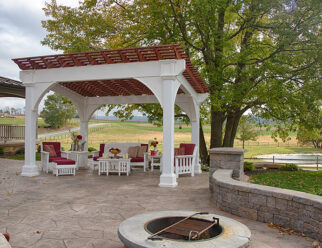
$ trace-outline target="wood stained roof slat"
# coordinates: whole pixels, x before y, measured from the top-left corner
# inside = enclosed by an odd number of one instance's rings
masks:
[[[53,55],[33,57],[12,59],[18,65],[21,70],[33,70],[80,66],[121,63],[142,62],[169,59],[186,59],[186,69],[182,74],[197,93],[205,93],[209,90],[192,64],[189,58],[179,44],[171,44],[169,45],[162,45],[146,47],[127,48],[121,49],[106,50],[85,52]],[[141,94],[147,90],[140,91],[140,85],[130,83],[134,92],[130,92],[124,87],[123,82],[120,84],[116,84],[115,87],[124,94]],[[86,90],[81,91],[76,89],[79,87],[85,87],[80,84],[77,84],[78,87],[73,90],[79,93],[84,94],[92,95],[95,94]],[[99,92],[93,88],[91,88],[92,91]],[[135,90],[135,85],[138,86]]]

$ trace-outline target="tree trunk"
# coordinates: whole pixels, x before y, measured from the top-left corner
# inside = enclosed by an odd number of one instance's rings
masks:
[[[240,119],[242,115],[242,113],[241,113],[237,115],[234,120],[232,132],[230,142],[230,146],[233,147],[234,145],[235,138],[236,136],[239,123]]]
[[[201,120],[200,118],[199,133],[199,145],[200,143],[199,152],[202,165],[203,164],[209,166],[209,156],[207,147],[206,143],[202,126]]]
[[[221,147],[222,147],[223,128],[224,120],[224,112],[215,111],[214,112],[212,108],[211,113],[211,133],[210,148]]]
[[[225,131],[223,143],[223,147],[230,147],[230,141],[232,133],[233,126],[234,120],[234,116],[232,112],[230,112],[229,114],[228,112],[227,119],[225,129]]]
[[[233,147],[234,143],[234,140],[236,135],[239,122],[240,118],[242,114],[241,113],[231,112],[230,112],[227,117],[224,139],[223,143],[223,147]]]
[[[243,149],[244,149],[244,145],[245,141],[243,139],[242,144]]]

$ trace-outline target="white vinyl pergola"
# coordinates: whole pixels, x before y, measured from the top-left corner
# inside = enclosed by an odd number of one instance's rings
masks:
[[[88,142],[88,122],[95,111],[104,104],[134,104],[159,103],[163,109],[163,168],[160,180],[159,187],[175,187],[177,184],[174,172],[174,106],[177,105],[189,116],[192,126],[191,142],[199,146],[199,112],[200,104],[208,97],[207,88],[188,58],[184,53],[180,45],[161,45],[161,46],[111,50],[96,51],[84,53],[56,55],[14,59],[21,69],[20,78],[26,88],[25,155],[25,160],[21,176],[36,176],[40,173],[36,164],[35,155],[37,136],[37,115],[39,102],[47,92],[52,91],[69,98],[77,109],[80,119],[80,132],[84,140]],[[195,172],[201,173],[199,159],[196,159]],[[196,157],[199,158],[199,151]]]

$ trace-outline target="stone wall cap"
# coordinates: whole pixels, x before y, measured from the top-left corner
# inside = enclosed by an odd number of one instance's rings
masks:
[[[220,148],[215,148],[209,149],[209,153],[212,154],[242,154],[246,151],[244,149],[228,147],[218,147]]]

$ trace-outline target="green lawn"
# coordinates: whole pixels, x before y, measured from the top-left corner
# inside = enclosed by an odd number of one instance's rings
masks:
[[[15,154],[17,155],[13,155],[6,157],[9,159],[20,160],[24,160],[24,154]],[[36,153],[36,161],[40,161],[41,159],[41,155],[40,153]]]
[[[306,171],[286,172],[276,172],[253,175],[249,178],[252,183],[288,189],[305,192],[318,195],[322,195],[322,171]]]

